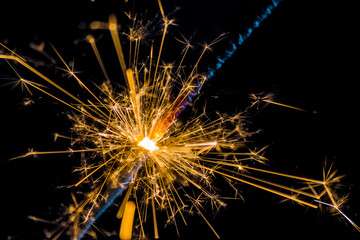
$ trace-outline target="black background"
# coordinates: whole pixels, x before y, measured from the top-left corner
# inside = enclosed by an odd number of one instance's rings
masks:
[[[350,200],[345,212],[359,223],[360,178],[358,172],[359,121],[358,116],[358,92],[357,88],[359,59],[356,12],[350,1],[295,1],[285,0],[237,51],[204,87],[199,102],[206,101],[209,109],[231,114],[244,110],[250,103],[248,97],[250,93],[268,92],[275,94],[277,101],[311,111],[303,112],[271,105],[251,115],[252,127],[264,130],[255,139],[258,146],[270,145],[265,155],[270,160],[269,169],[321,179],[323,162],[333,163],[340,173],[346,175],[344,180],[345,192],[350,192]],[[66,135],[71,124],[63,113],[66,109],[40,93],[34,91],[35,104],[26,108],[21,104],[27,95],[16,88],[4,86],[0,88],[2,133],[1,154],[1,216],[5,223],[0,226],[0,239],[43,239],[42,230],[53,226],[31,221],[26,216],[55,217],[62,202],[66,204],[70,201],[69,192],[56,187],[76,182],[76,175],[71,173],[73,157],[59,156],[42,156],[36,159],[29,158],[12,161],[6,161],[33,148],[39,151],[64,149],[68,146],[66,141],[53,142],[53,133],[58,132]],[[29,48],[28,43],[45,41],[54,44],[68,62],[76,55],[91,56],[90,46],[86,51],[82,40],[91,30],[78,27],[95,20],[105,21],[110,13],[116,13],[121,21],[124,10],[132,9],[148,18],[153,17],[158,10],[157,1],[130,1],[127,5],[122,1],[64,1],[2,1],[0,20],[0,41],[16,51],[29,57],[39,57]],[[356,232],[351,226],[334,217],[290,203],[278,203],[281,198],[241,184],[240,189],[245,201],[232,201],[213,218],[209,208],[207,215],[222,239],[242,239],[246,236],[257,237],[263,236],[285,238],[296,236],[311,238],[330,236],[340,233],[348,239]],[[194,42],[210,41],[223,32],[229,32],[228,39],[217,45],[201,64],[200,70],[206,71],[208,65],[214,64],[216,56],[223,53],[227,46],[227,42],[235,39],[237,34],[243,31],[270,1],[204,1],[177,0],[164,3],[166,13],[178,9],[174,14],[178,25],[169,32],[177,37],[180,31],[187,37],[196,32]],[[217,239],[199,216],[189,216],[187,228],[180,223],[180,232],[182,239]],[[6,78],[14,76],[5,61],[0,61],[0,85],[8,83]],[[160,227],[160,239],[177,239],[175,228],[170,226],[164,229]],[[119,226],[112,212],[101,219],[108,230]],[[93,73],[81,73],[80,77],[94,77]],[[90,66],[83,66],[79,70],[93,71]],[[50,69],[45,67],[45,73],[55,75]],[[169,42],[168,59],[172,57]],[[230,190],[223,190],[224,194],[233,194]],[[74,62],[81,65],[81,59]],[[201,51],[199,46],[194,52]]]

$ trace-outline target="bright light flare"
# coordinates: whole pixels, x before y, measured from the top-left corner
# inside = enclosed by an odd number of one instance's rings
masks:
[[[147,137],[144,137],[138,144],[138,146],[140,146],[150,151],[151,152],[155,150],[159,149],[157,145],[156,147],[156,142]]]

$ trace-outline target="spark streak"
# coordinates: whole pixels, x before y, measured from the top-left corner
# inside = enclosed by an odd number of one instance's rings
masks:
[[[120,236],[120,239],[126,240],[130,240],[132,237],[132,229],[135,211],[135,203],[131,201],[130,201],[126,202],[123,218],[121,225],[119,236]]]

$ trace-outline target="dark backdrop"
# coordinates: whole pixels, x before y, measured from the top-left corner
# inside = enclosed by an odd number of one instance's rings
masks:
[[[248,94],[264,92],[274,93],[277,101],[311,111],[303,112],[271,105],[251,115],[251,127],[263,130],[255,139],[259,147],[270,145],[265,155],[269,160],[270,169],[321,179],[323,162],[334,163],[339,172],[344,175],[345,192],[350,192],[350,200],[345,212],[359,223],[359,202],[360,184],[358,170],[358,145],[359,141],[358,108],[358,92],[357,88],[359,59],[356,12],[350,1],[336,1],[284,0],[268,19],[260,26],[204,87],[200,98],[208,103],[209,109],[231,114],[244,110],[250,104]],[[76,176],[72,174],[72,159],[65,156],[42,156],[36,159],[30,158],[11,161],[6,160],[26,152],[29,147],[39,151],[67,149],[67,141],[53,142],[53,132],[67,134],[71,124],[63,113],[66,109],[38,92],[34,91],[35,104],[25,108],[22,103],[29,96],[9,86],[2,86],[0,92],[2,133],[1,150],[1,215],[4,222],[0,228],[0,239],[42,239],[42,230],[53,226],[31,221],[26,216],[55,216],[61,204],[70,202],[70,195],[56,186],[76,182]],[[42,58],[29,48],[29,42],[51,42],[68,61],[76,55],[91,56],[90,46],[86,51],[80,40],[91,31],[84,26],[95,20],[105,21],[110,13],[116,13],[121,21],[125,9],[132,9],[146,17],[154,16],[158,9],[156,1],[131,1],[127,5],[120,1],[26,1],[12,1],[2,1],[0,20],[0,41],[16,51],[29,57]],[[209,220],[223,239],[242,239],[250,234],[255,239],[260,236],[276,237],[283,239],[294,236],[311,237],[330,236],[340,233],[348,239],[356,232],[350,225],[328,214],[322,215],[319,211],[302,207],[292,203],[279,203],[281,198],[248,186],[240,185],[240,189],[245,201],[229,201],[228,206]],[[227,43],[246,28],[269,2],[265,0],[219,1],[183,1],[178,0],[164,3],[165,12],[173,12],[178,25],[171,33],[175,35],[181,32],[186,36],[194,35],[195,42],[210,41],[223,32],[229,32],[229,38],[218,44],[200,65],[202,71],[215,62],[215,58],[228,47]],[[199,216],[189,216],[187,227],[180,225],[182,239],[217,239]],[[7,83],[6,77],[14,76],[6,63],[0,60],[0,85]],[[177,239],[175,229],[171,226],[160,230],[161,239]],[[118,224],[111,213],[102,218],[103,224],[117,228]],[[48,67],[42,67],[46,73],[55,75]],[[92,71],[91,67],[82,66],[81,70]],[[91,77],[91,72],[83,75]]]

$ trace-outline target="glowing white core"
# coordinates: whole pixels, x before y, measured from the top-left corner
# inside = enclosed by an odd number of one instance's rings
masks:
[[[140,146],[150,151],[151,152],[158,149],[158,147],[157,147],[155,142],[147,137],[144,137],[143,140],[141,140],[138,144],[138,146]]]

